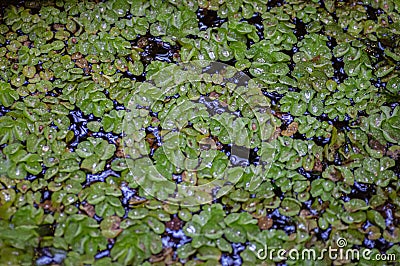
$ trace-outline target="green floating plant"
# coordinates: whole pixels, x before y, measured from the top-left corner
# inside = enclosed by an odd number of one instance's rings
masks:
[[[272,13],[266,12],[262,14],[262,18],[263,16],[264,36],[265,38],[272,41],[275,45],[279,45],[281,47],[285,50],[291,50],[292,46],[298,41],[292,30],[295,26],[289,22],[290,16],[283,11],[282,8],[274,8]]]
[[[86,256],[85,260],[94,261],[93,256],[100,250],[106,249],[107,240],[100,232],[98,223],[93,218],[80,214],[74,214],[59,222],[63,224],[56,229],[53,242],[54,247],[66,250],[72,252],[68,256],[75,254],[78,256]]]
[[[208,1],[114,0],[99,2],[65,0],[52,3],[28,1],[18,6],[8,5],[1,10],[0,34],[0,265],[44,265],[49,251],[56,263],[67,265],[162,265],[166,264],[217,265],[233,253],[233,242],[247,246],[239,254],[243,265],[274,264],[283,263],[305,265],[310,262],[283,261],[276,256],[262,260],[256,254],[260,248],[302,249],[306,246],[320,250],[344,237],[350,249],[383,240],[390,246],[385,252],[399,254],[400,230],[396,224],[399,214],[397,161],[400,155],[399,84],[399,65],[400,5],[392,0],[349,4],[327,0],[322,6],[316,1],[265,2],[260,0]],[[185,71],[175,63],[209,60],[224,62],[230,65],[217,73]],[[163,244],[161,237],[171,234],[168,227],[181,228],[190,241],[172,250]],[[166,200],[176,193],[185,198],[185,204],[196,205],[221,197],[221,203],[190,207],[168,204],[154,199]],[[225,179],[216,183],[217,191],[191,195],[186,187],[203,185],[224,175]],[[78,125],[88,136],[76,136],[72,110],[94,118]],[[244,86],[236,85],[232,78],[238,69],[250,75]],[[121,138],[112,143],[98,136],[97,132],[105,132]],[[209,104],[219,102],[218,112],[213,114],[202,100],[208,96]],[[91,178],[101,177],[113,171],[116,176],[108,176],[104,182],[92,182]],[[241,150],[251,153],[251,160],[237,156]],[[342,264],[347,262],[325,259],[320,264]],[[94,257],[107,249],[110,255],[99,259]],[[129,108],[132,99],[139,105],[134,111]],[[378,244],[370,256],[383,252]],[[232,167],[232,159],[245,165]],[[130,121],[129,127],[123,127],[124,118]],[[132,142],[123,140],[125,136],[132,136]],[[358,264],[369,265],[362,257]],[[286,115],[294,118],[287,124]],[[271,108],[276,117],[267,113]]]
[[[225,221],[227,227],[224,231],[225,236],[228,241],[236,243],[245,243],[249,236],[249,235],[253,234],[259,230],[258,226],[256,225],[257,221],[247,212],[240,213],[233,213],[226,216]]]
[[[270,250],[278,248],[288,248],[292,245],[292,241],[286,233],[283,230],[271,229],[268,230],[264,230],[260,232],[255,231],[249,234],[250,245],[247,246],[245,250],[241,253],[241,257],[246,265],[250,265],[250,263],[261,263],[261,261],[265,261],[273,263],[269,255],[265,256],[265,253],[257,253],[261,249],[265,249],[266,246]],[[280,260],[275,256],[273,256],[273,261]],[[257,257],[261,254],[261,258]]]
[[[95,206],[95,211],[98,216],[103,217],[108,217],[114,215],[121,217],[126,213],[123,207],[119,198],[122,194],[121,190],[114,184],[109,184],[101,182],[96,182],[87,188],[83,190],[79,194],[79,198],[81,201],[85,200],[91,205]]]
[[[0,103],[5,107],[10,107],[14,102],[15,101],[19,99],[19,97],[18,93],[14,90],[12,90],[10,84],[8,83],[1,82],[0,85],[0,96],[1,94]]]
[[[89,137],[87,141],[80,142],[77,148],[76,153],[82,158],[84,158],[81,164],[81,168],[93,172],[91,173],[96,173],[104,170],[106,160],[110,159],[114,155],[116,148],[114,144],[109,144],[106,140],[98,138]]]
[[[397,177],[393,171],[387,169],[394,166],[395,164],[394,160],[387,157],[384,157],[379,160],[372,158],[367,158],[362,161],[362,166],[355,171],[354,175],[356,181],[364,183],[371,183],[375,184],[379,186],[386,187],[391,181],[397,180]]]
[[[360,128],[364,130],[369,130],[372,136],[383,144],[387,143],[385,142],[399,143],[399,135],[400,130],[399,123],[399,117],[397,114],[400,109],[398,106],[392,111],[389,107],[383,106],[381,108],[381,113],[374,114],[368,117],[363,118],[363,122]]]
[[[12,143],[16,141],[24,141],[26,138],[26,134],[24,133],[28,132],[27,121],[25,120],[20,116],[16,114],[10,114],[9,116],[4,116],[0,117],[0,127],[1,125],[0,134],[0,143],[4,144],[7,143]],[[14,121],[13,116],[14,115],[15,119]]]
[[[217,247],[223,251],[229,252],[233,250],[227,241],[227,240],[223,238],[225,225],[224,220],[225,214],[223,210],[222,211],[222,206],[217,204],[218,205],[213,205],[206,208],[199,214],[192,217],[191,221],[185,224],[183,229],[186,235],[192,238],[192,242],[184,245],[179,248],[178,251],[179,256],[183,258],[187,258],[194,253],[199,249],[203,247],[203,253],[207,247],[210,253],[215,253],[213,247]],[[208,257],[211,258],[216,258],[214,257]]]
[[[161,239],[159,235],[163,233],[165,229],[165,226],[163,222],[169,221],[170,217],[168,213],[161,209],[162,205],[154,201],[146,206],[147,208],[140,206],[132,209],[128,214],[129,219],[124,220],[120,225],[122,233],[117,236],[115,244],[111,251],[111,257],[115,260],[124,265],[132,263],[137,264],[143,263],[144,260],[148,259],[151,255],[160,253],[162,249]]]
[[[369,79],[372,78],[371,68],[372,68],[371,62],[365,50],[365,46],[361,42],[357,41],[353,41],[351,44],[345,42],[340,44],[334,48],[333,52],[336,57],[343,57],[344,65],[344,69],[347,75],[351,77],[357,76]]]
[[[34,247],[37,246],[38,240],[38,235],[34,227],[30,226],[20,226],[12,231],[9,227],[9,223],[5,221],[0,221],[0,225],[2,233],[0,235],[0,242],[1,250],[0,252],[2,260],[2,263],[22,265],[29,265],[32,261],[34,257]],[[9,240],[6,238],[12,238],[11,241],[14,244],[8,244]],[[15,245],[19,246],[19,248],[13,246]],[[32,244],[27,244],[30,242]],[[20,242],[20,244],[17,243]]]
[[[25,178],[26,174],[29,173],[36,175],[42,171],[42,166],[41,164],[42,160],[40,156],[36,154],[29,153],[24,150],[22,145],[18,143],[14,143],[6,147],[7,148],[3,151],[6,156],[7,154],[7,159],[4,163],[4,170],[8,169],[7,172],[10,178],[21,179]]]
[[[332,125],[329,125],[329,123],[325,121],[321,122],[316,119],[315,117],[309,116],[302,116],[296,118],[295,121],[299,122],[298,132],[301,134],[306,134],[304,135],[308,138],[314,137],[320,137],[329,138],[331,135]]]

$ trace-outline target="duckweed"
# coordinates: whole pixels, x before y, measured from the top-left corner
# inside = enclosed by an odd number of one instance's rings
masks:
[[[373,261],[378,265],[395,265],[400,257],[399,196],[400,158],[400,42],[400,5],[397,0],[349,2],[339,1],[195,1],[127,0],[89,1],[61,0],[57,1],[24,1],[0,6],[0,265],[200,265],[371,265],[365,258],[351,260],[325,257],[317,262],[259,256],[257,251],[266,247],[286,250],[312,248],[317,252],[337,245],[339,239],[345,238],[348,249],[371,250],[371,257],[378,253],[395,254],[397,261]]]

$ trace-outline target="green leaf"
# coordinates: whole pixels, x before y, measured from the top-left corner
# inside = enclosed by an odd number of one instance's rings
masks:
[[[292,216],[297,216],[301,208],[301,204],[299,202],[292,198],[284,198],[282,202],[281,203],[281,207],[279,208],[279,212],[283,215]]]
[[[379,226],[380,228],[385,229],[386,227],[385,219],[383,217],[378,211],[374,210],[370,210],[367,212],[367,216],[368,220],[369,220]]]
[[[93,172],[91,173],[96,173],[101,171],[104,170],[105,165],[105,161],[100,161],[100,159],[98,155],[94,154],[86,158],[82,161],[81,168]]]
[[[351,200],[345,203],[344,206],[346,210],[346,211],[351,212],[355,212],[361,210],[366,210],[369,208],[364,200],[358,199],[351,199]]]

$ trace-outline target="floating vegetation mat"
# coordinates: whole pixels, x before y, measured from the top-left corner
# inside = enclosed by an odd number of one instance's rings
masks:
[[[268,265],[400,265],[400,2],[396,0],[374,1],[262,1],[122,0],[96,1],[0,1],[0,265]]]

